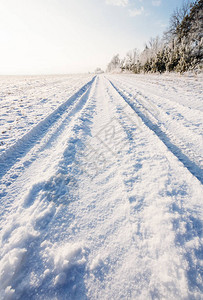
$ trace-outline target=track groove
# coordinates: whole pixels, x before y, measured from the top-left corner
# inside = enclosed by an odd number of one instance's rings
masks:
[[[180,148],[179,148],[171,142],[170,138],[166,135],[166,133],[162,131],[160,127],[156,124],[155,124],[145,116],[135,104],[130,102],[129,100],[118,87],[116,87],[110,79],[108,79],[110,83],[112,86],[123,99],[134,111],[142,120],[147,127],[155,133],[158,137],[167,147],[170,152],[177,157],[180,162],[188,169],[190,173],[194,176],[203,184],[203,171],[198,165],[193,162],[182,152]]]
[[[11,167],[31,149],[36,143],[40,141],[47,132],[63,115],[70,106],[75,104],[74,102],[83,97],[87,94],[95,79],[93,76],[93,79],[83,86],[79,91],[69,98],[66,102],[62,104],[53,112],[33,128],[5,152],[0,156],[0,177],[1,179]],[[75,107],[69,112],[67,117],[72,115],[77,109],[77,102]]]

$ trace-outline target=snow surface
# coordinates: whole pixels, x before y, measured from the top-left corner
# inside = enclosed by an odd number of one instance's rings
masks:
[[[84,75],[16,77],[0,77],[1,124],[0,151],[0,235],[1,239],[0,266],[0,299],[203,299],[202,269],[203,265],[202,221],[203,143],[202,136],[203,122],[202,85],[201,78],[173,76],[143,75]]]

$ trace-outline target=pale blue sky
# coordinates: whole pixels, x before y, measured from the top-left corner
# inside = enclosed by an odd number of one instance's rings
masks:
[[[171,14],[176,7],[181,5],[182,0],[0,0],[0,74],[45,74],[82,72],[93,71],[97,66],[105,69],[107,64],[113,55],[117,53],[124,55],[129,50],[136,48],[141,49],[151,36],[161,35],[166,28]]]

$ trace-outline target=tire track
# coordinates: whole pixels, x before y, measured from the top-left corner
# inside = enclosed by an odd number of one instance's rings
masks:
[[[160,98],[155,96],[155,98],[151,96],[142,90],[142,92],[138,89],[126,83],[125,84],[119,80],[115,80],[116,83],[123,92],[126,97],[132,102],[135,102],[137,107],[143,112],[145,116],[155,124],[159,126],[168,137],[171,141],[173,143],[180,148],[187,157],[201,168],[203,163],[202,152],[203,143],[201,126],[194,123],[198,123],[198,121],[195,117],[197,113],[193,111],[192,115],[189,119],[190,110],[177,103],[172,106],[166,98],[163,98],[163,105]],[[199,116],[201,116],[201,112],[199,112]]]
[[[92,125],[91,120],[95,112],[95,103],[94,94],[96,79],[92,85],[84,92],[68,115],[73,114],[74,118],[70,125],[70,132],[66,125],[63,131],[55,140],[57,147],[59,153],[55,153],[56,149],[54,145],[48,149],[48,161],[46,161],[46,169],[49,164],[53,164],[58,154],[58,160],[52,173],[48,172],[45,176],[35,166],[31,166],[31,172],[28,168],[22,176],[27,179],[27,186],[21,184],[23,180],[13,183],[18,186],[21,182],[20,192],[15,190],[13,195],[11,190],[8,198],[12,198],[9,214],[3,212],[0,221],[0,227],[2,227],[0,238],[0,245],[2,250],[0,256],[1,261],[0,274],[0,293],[4,294],[7,287],[11,284],[13,289],[16,291],[15,298],[19,299],[32,298],[37,294],[42,292],[42,286],[47,294],[51,289],[55,292],[60,284],[53,285],[53,280],[61,274],[57,267],[54,267],[54,262],[50,267],[50,259],[42,259],[41,255],[44,247],[48,252],[52,250],[52,246],[57,248],[57,243],[45,243],[56,235],[65,234],[66,231],[71,232],[70,225],[73,221],[72,211],[69,207],[77,200],[79,176],[81,172],[80,167],[77,162],[77,155],[82,153],[85,146],[86,140]],[[65,270],[69,276],[70,271],[76,276],[80,288],[84,277],[78,275],[81,265],[85,267],[85,263],[79,263],[81,258],[79,254],[75,257],[73,252],[74,266]],[[24,285],[25,279],[30,277],[34,271],[38,275],[39,283],[34,289],[30,281],[27,287]],[[41,268],[51,267],[51,274],[44,280]],[[38,165],[45,164],[41,156],[37,157]],[[15,263],[10,265],[8,258],[15,256]],[[38,264],[32,265],[35,260],[41,263],[40,269]],[[65,252],[70,245],[75,246],[70,243],[64,248]],[[10,268],[10,274],[6,273],[7,268]],[[65,144],[63,148],[61,147],[65,139]],[[64,227],[66,230],[60,230]]]
[[[76,113],[84,99],[87,99],[89,91],[96,77],[93,77],[93,79],[83,86],[79,91],[69,98],[66,102],[62,104],[53,112],[37,125],[33,128],[25,135],[20,139],[4,153],[0,157],[0,179],[7,173],[12,166],[30,151],[30,149],[34,147],[46,134],[55,123],[66,113],[68,108],[73,106],[73,107],[66,117],[67,118]]]
[[[131,101],[130,100],[117,86],[115,86],[113,82],[109,79],[108,79],[110,83],[112,86],[116,91],[123,99],[134,111],[142,120],[147,127],[155,133],[162,142],[166,145],[170,152],[178,158],[178,160],[182,162],[184,166],[188,169],[190,173],[194,176],[203,184],[203,171],[198,165],[193,162],[183,153],[181,149],[171,142],[170,138],[161,129],[158,125],[153,123],[136,105],[136,104]]]
[[[165,155],[165,147],[159,150],[160,152],[148,159],[148,172],[144,171],[143,165],[146,164],[147,156],[153,155],[156,143],[150,141],[156,138],[153,133],[146,139],[148,130],[142,131],[136,130],[140,127],[128,125],[134,120],[126,117],[126,109],[130,110],[131,106],[125,107],[120,94],[119,95],[109,82],[109,95],[112,95],[112,104],[116,99],[116,93],[118,98],[117,112],[124,130],[129,140],[129,149],[128,154],[122,156],[125,161],[124,166],[128,166],[122,174],[128,195],[128,199],[130,203],[130,213],[131,231],[135,233],[131,237],[136,242],[134,246],[149,242],[147,248],[151,250],[150,255],[152,258],[154,246],[151,248],[150,243],[147,236],[153,236],[152,241],[160,239],[161,244],[157,246],[157,252],[167,253],[169,247],[171,251],[177,251],[170,260],[171,265],[174,258],[178,257],[182,260],[178,268],[180,273],[182,272],[182,279],[178,278],[174,282],[179,282],[175,288],[182,293],[174,295],[178,298],[183,297],[183,288],[181,284],[187,285],[188,294],[185,298],[191,297],[195,293],[202,293],[202,282],[201,280],[202,270],[201,266],[202,262],[201,252],[202,254],[202,220],[200,212],[201,210],[197,203],[201,198],[198,194],[198,187],[200,184],[194,177],[194,182],[186,176],[180,176],[182,172],[180,166],[176,167],[176,157]],[[153,195],[153,186],[149,187],[153,181],[159,183],[159,194],[151,198],[151,192]],[[165,234],[172,237],[173,241],[171,247],[167,244],[167,249],[164,249],[165,245],[161,242],[166,239]],[[158,170],[164,165],[161,173],[152,171],[158,160]],[[142,255],[146,259],[148,252],[144,253],[145,249],[143,246]],[[157,272],[155,271],[152,277],[156,280]],[[151,143],[152,153],[147,150]],[[128,167],[130,156],[132,163]],[[162,282],[162,278],[159,278],[156,282]],[[168,297],[172,299],[173,295],[169,295],[167,290]],[[183,272],[182,266],[187,266]],[[147,224],[153,224],[153,226],[148,227]],[[144,181],[146,186],[141,186]],[[151,219],[147,223],[147,217]],[[166,265],[166,269],[170,269],[170,267]],[[145,153],[143,158],[141,152]],[[160,224],[156,223],[162,219]],[[159,262],[155,268],[158,269]],[[144,129],[146,124],[142,124]],[[129,131],[133,131],[130,136]],[[163,260],[160,265],[164,265]],[[156,225],[157,229],[153,231]],[[150,195],[146,194],[150,191]],[[152,203],[156,203],[155,207]],[[163,228],[167,223],[167,227]],[[197,241],[196,245],[193,241]],[[182,282],[178,288],[180,281]],[[192,181],[192,186],[189,185]],[[169,228],[173,229],[170,232]],[[197,202],[194,206],[195,200]],[[153,295],[154,291],[150,293]]]

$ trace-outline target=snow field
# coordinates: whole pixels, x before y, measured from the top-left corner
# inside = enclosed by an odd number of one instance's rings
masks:
[[[58,117],[57,107],[52,113],[54,118],[44,117],[46,127],[36,125],[40,138],[28,134],[26,142],[19,143],[19,153],[5,151],[5,156],[12,162],[3,165],[4,169],[1,180],[1,216],[0,293],[2,299],[168,299],[202,299],[202,279],[201,275],[202,259],[202,189],[199,159],[202,153],[195,151],[197,146],[201,146],[198,139],[189,144],[191,136],[186,134],[181,142],[173,121],[164,123],[164,110],[173,109],[170,100],[163,100],[163,106],[157,111],[159,98],[146,96],[142,90],[143,95],[137,99],[138,91],[132,97],[131,93],[145,85],[146,92],[149,84],[157,90],[153,77],[142,77],[149,81],[144,83],[141,75],[137,83],[132,76],[102,75],[92,79],[86,76],[85,86],[74,94]],[[160,128],[173,143],[173,147],[179,147],[187,159],[169,147],[154,124]],[[195,125],[196,120],[191,120],[190,130],[199,136],[201,125]],[[173,104],[176,116],[182,106]],[[180,122],[182,132],[187,127]],[[182,113],[184,117],[189,115],[187,110]],[[193,155],[188,155],[188,144]],[[194,165],[187,165],[190,160],[197,168],[193,169]],[[164,86],[172,87],[163,80]],[[184,83],[178,81],[176,88]],[[146,105],[150,101],[150,108]]]
[[[0,123],[1,128],[0,135],[0,154],[2,153],[12,145],[26,133],[53,111],[68,98],[77,91],[92,78],[92,75],[66,75],[62,76],[32,76],[28,77],[20,76],[10,76],[1,78],[0,87],[1,114]]]

